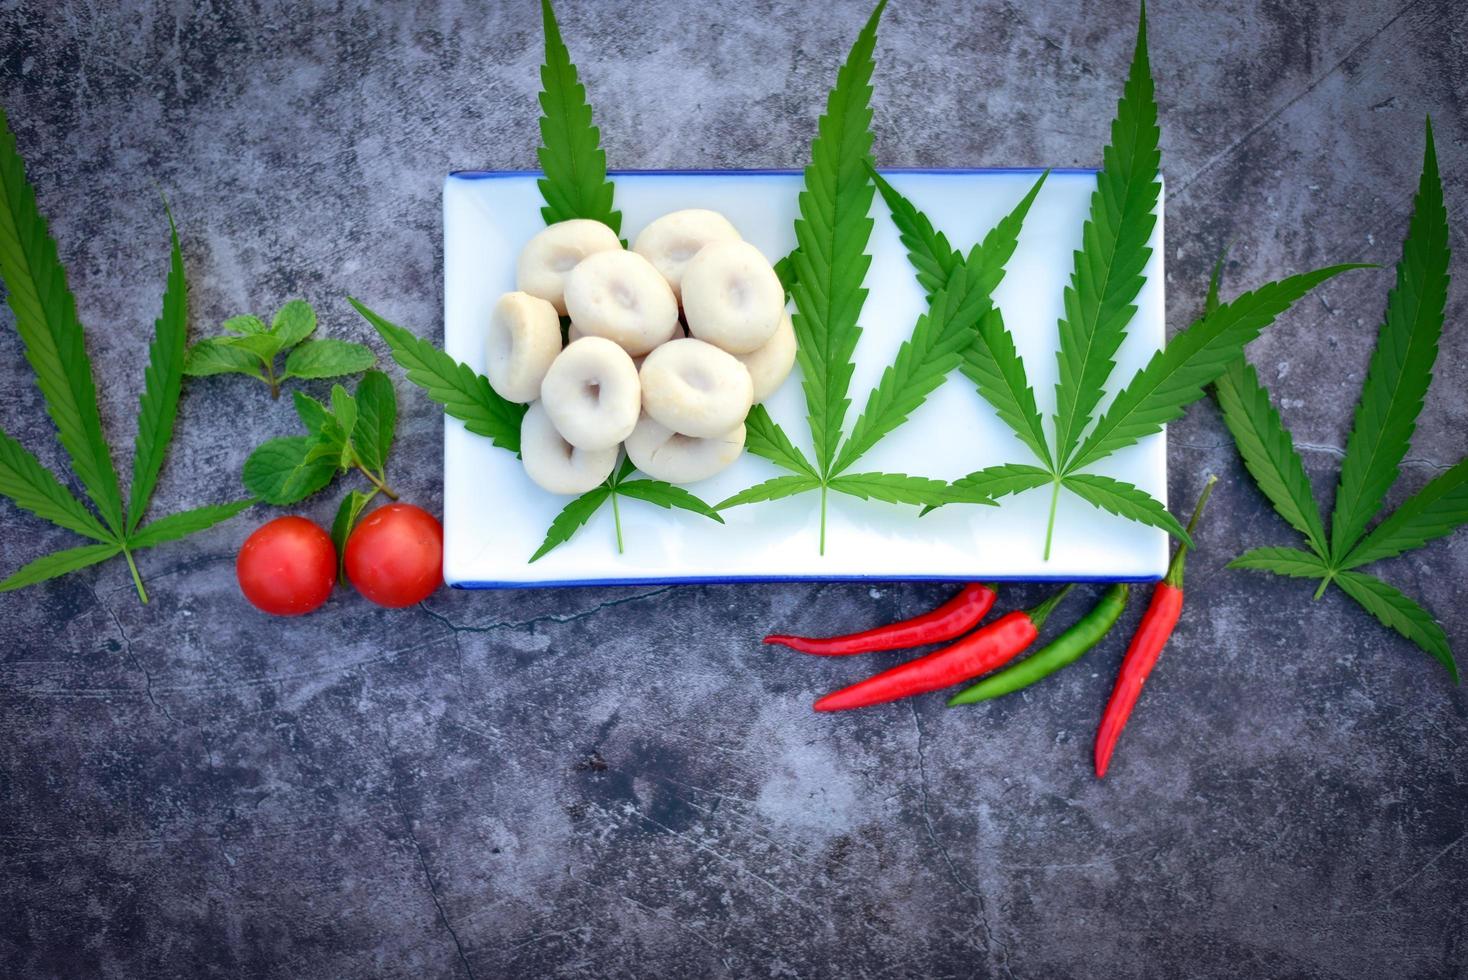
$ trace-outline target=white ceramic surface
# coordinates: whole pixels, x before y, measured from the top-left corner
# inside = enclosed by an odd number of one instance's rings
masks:
[[[725,511],[725,527],[693,514],[623,499],[620,509],[626,552],[617,554],[610,507],[604,507],[573,539],[532,565],[527,562],[567,498],[552,496],[529,482],[516,458],[447,418],[445,438],[445,578],[452,586],[495,587],[565,584],[812,579],[1142,580],[1159,578],[1166,569],[1166,534],[1100,511],[1070,494],[1061,495],[1052,557],[1041,560],[1050,491],[1042,489],[1003,499],[1000,507],[948,506],[919,519],[915,508],[830,495],[826,554],[818,555],[819,495],[814,493]],[[445,345],[449,354],[481,370],[483,336],[493,303],[514,285],[515,256],[542,223],[535,173],[457,173],[444,183]],[[1055,171],[1036,199],[997,297],[1047,419],[1055,403],[1057,320],[1095,179],[1093,171]],[[672,210],[699,206],[724,212],[772,261],[791,250],[800,174],[776,172],[629,172],[614,175],[627,240],[653,219]],[[946,479],[1001,462],[1032,462],[1030,454],[957,372],[906,423],[865,456],[856,469],[895,471]],[[848,428],[925,304],[881,197],[876,197],[862,337],[856,353]],[[1019,201],[1039,171],[887,171],[888,178],[964,250]],[[1162,220],[1158,221],[1138,307],[1107,390],[1116,391],[1164,340]],[[1128,481],[1166,502],[1165,437],[1159,434],[1116,454],[1091,470]],[[748,453],[730,469],[689,489],[712,503],[783,471]],[[798,369],[768,404],[771,414],[809,455],[810,444]]]

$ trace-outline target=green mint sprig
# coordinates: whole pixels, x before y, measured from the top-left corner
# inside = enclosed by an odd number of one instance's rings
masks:
[[[1468,523],[1468,458],[1439,475],[1367,532],[1400,472],[1429,385],[1443,327],[1449,279],[1450,234],[1430,119],[1426,124],[1424,162],[1409,227],[1348,441],[1328,536],[1310,482],[1293,441],[1255,371],[1242,356],[1234,359],[1214,384],[1215,393],[1246,468],[1279,515],[1304,538],[1306,548],[1256,547],[1235,558],[1230,567],[1254,569],[1289,577],[1317,580],[1316,599],[1333,583],[1385,625],[1392,628],[1438,660],[1457,682],[1460,676],[1444,630],[1424,607],[1383,580],[1357,569],[1420,547]],[[1210,281],[1207,316],[1215,315],[1221,259]]]
[[[375,490],[395,500],[397,496],[386,483],[386,460],[394,439],[397,413],[396,395],[386,374],[373,370],[365,373],[353,394],[337,383],[331,390],[329,404],[295,391],[294,406],[307,434],[269,439],[256,448],[246,460],[242,476],[246,488],[263,502],[282,506],[296,503],[325,488],[337,474],[357,470]]]
[[[154,326],[134,445],[133,478],[126,504],[102,428],[93,371],[85,346],[85,336],[54,240],[40,211],[5,113],[0,109],[0,270],[27,358],[60,441],[93,509],[89,509],[26,449],[0,429],[0,494],[37,516],[95,542],[36,559],[0,582],[0,593],[36,584],[123,554],[141,602],[149,601],[134,556],[139,551],[185,537],[232,517],[254,502],[247,500],[189,510],[144,523],[175,427],[182,380],[187,326],[187,287],[179,237],[169,212],[170,260],[161,313]]]
[[[873,167],[870,97],[876,35],[885,0],[872,13],[839,72],[814,138],[795,225],[797,249],[777,264],[777,272],[797,306],[793,319],[815,459],[807,458],[761,405],[753,408],[746,423],[746,449],[790,472],[741,491],[716,505],[718,510],[815,491],[821,494],[820,552],[825,551],[827,496],[834,491],[862,499],[922,507],[956,502],[993,503],[987,497],[928,478],[897,473],[851,472],[858,459],[904,422],[961,362],[963,352],[992,306],[992,295],[1016,246],[1019,230],[1039,185],[997,226],[950,280],[930,292],[930,303],[874,389],[848,435],[845,430],[852,357],[862,333],[858,321],[867,293],[863,282],[871,260],[867,250],[873,223],[868,216],[878,178]]]
[[[368,490],[352,489],[341,500],[330,533],[338,553],[339,575],[345,583],[344,568],[345,544],[357,520],[379,492],[394,501],[398,499],[386,481],[387,459],[396,435],[397,399],[390,379],[379,370],[365,372],[354,393],[349,394],[342,385],[333,385],[327,404],[298,391],[293,394],[295,408],[307,435],[274,438],[260,445],[247,459],[242,476],[247,489],[264,502],[279,505],[292,505],[324,489],[338,474],[355,470],[368,482]]]
[[[1135,308],[1131,305],[1142,285],[1160,190],[1157,114],[1147,49],[1146,19],[1143,7],[1129,76],[1114,119],[1065,300],[1065,314],[1059,326],[1059,379],[1051,432],[1047,432],[1022,360],[998,309],[988,311],[964,356],[963,373],[1039,463],[1006,463],[976,471],[953,482],[953,488],[991,499],[1048,487],[1052,493],[1043,554],[1049,559],[1062,489],[1108,513],[1160,528],[1187,542],[1187,532],[1158,500],[1131,483],[1084,471],[1175,420],[1246,345],[1311,288],[1353,266],[1337,266],[1285,279],[1241,296],[1174,336],[1115,396],[1100,417],[1093,421]],[[933,223],[892,188],[879,183],[920,285],[932,293],[968,265]]]
[[[278,398],[283,382],[290,379],[321,379],[355,374],[373,367],[375,358],[370,349],[360,344],[332,339],[308,340],[317,328],[317,317],[311,306],[302,300],[293,300],[286,303],[275,315],[269,328],[253,314],[231,317],[222,324],[227,334],[202,339],[188,348],[183,372],[191,378],[236,373],[255,377],[269,386],[272,398]],[[283,352],[286,356],[283,368],[277,369],[279,357]]]

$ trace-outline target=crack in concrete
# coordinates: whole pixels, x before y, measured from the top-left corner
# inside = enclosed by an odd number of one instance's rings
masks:
[[[530,628],[546,623],[565,624],[592,616],[604,610],[654,597],[671,591],[675,586],[665,586],[653,590],[606,601],[589,608],[566,614],[549,613],[521,621],[500,621],[479,625],[467,625],[455,623],[447,617],[429,608],[425,600],[419,603],[419,609],[454,633],[489,633],[504,630],[512,631]]]
[[[1180,200],[1195,186],[1199,178],[1220,163],[1232,157],[1234,153],[1264,129],[1271,125],[1292,107],[1315,91],[1324,81],[1349,62],[1364,48],[1394,25],[1404,15],[1422,1],[1412,0],[1399,9],[1384,23],[1351,46],[1344,56],[1310,82],[1306,87],[1201,165],[1179,184],[1177,191],[1172,194],[1174,201]]]
[[[115,610],[102,600],[94,585],[89,584],[88,588],[98,605],[109,617],[117,630],[122,641],[125,655],[130,662],[145,677],[145,694],[150,703],[162,713],[173,726],[179,723],[167,708],[156,699],[153,688],[153,676],[135,652],[132,639],[126,630]]]
[[[909,699],[908,703],[914,723],[916,736],[915,747],[919,780],[920,812],[928,836],[939,854],[955,884],[963,891],[972,896],[976,904],[977,916],[984,935],[986,955],[992,958],[999,955],[999,967],[1006,976],[1013,977],[1005,945],[996,938],[989,920],[986,900],[979,890],[968,883],[960,873],[946,845],[939,839],[931,817],[924,748],[924,734],[915,701]]]
[[[393,808],[396,812],[411,844],[418,863],[425,877],[431,899],[436,909],[440,920],[448,932],[455,947],[458,958],[469,980],[474,980],[474,974],[461,941],[448,917],[431,872],[427,864],[423,849],[401,799],[400,793],[395,786],[391,798]]]

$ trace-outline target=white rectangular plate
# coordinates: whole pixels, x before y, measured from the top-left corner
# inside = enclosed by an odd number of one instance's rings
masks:
[[[617,553],[611,509],[605,506],[576,536],[534,564],[527,563],[568,498],[551,495],[530,482],[515,457],[447,418],[445,437],[445,580],[458,587],[848,579],[901,580],[1149,580],[1164,574],[1168,548],[1165,533],[1097,510],[1074,496],[1061,495],[1051,558],[1041,559],[1050,494],[1046,488],[1003,499],[998,507],[953,505],[919,519],[916,508],[831,495],[825,555],[818,554],[820,496],[814,493],[726,510],[724,526],[690,513],[624,500],[620,505],[625,552]],[[497,297],[515,288],[515,260],[521,248],[543,224],[535,172],[450,174],[444,191],[446,351],[481,371],[483,334]],[[1094,171],[1053,171],[1030,212],[996,298],[1024,361],[1042,412],[1053,412],[1058,319],[1095,182]],[[791,251],[801,176],[793,172],[630,172],[614,174],[626,239],[663,213],[693,206],[721,211],[773,261]],[[859,471],[891,471],[949,480],[996,463],[1034,461],[968,381],[956,372],[910,419],[856,464]],[[926,304],[880,196],[876,197],[863,328],[851,384],[850,424]],[[965,250],[1021,199],[1040,174],[1033,170],[887,172],[889,180]],[[1137,310],[1107,390],[1116,391],[1164,341],[1162,222],[1159,217]],[[1114,455],[1093,470],[1133,483],[1166,502],[1165,438],[1159,434]],[[769,462],[747,454],[728,470],[689,489],[712,504],[779,473]],[[798,370],[767,404],[773,417],[809,456],[810,440]]]

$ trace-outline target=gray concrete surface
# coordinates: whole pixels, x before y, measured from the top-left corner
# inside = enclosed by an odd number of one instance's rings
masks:
[[[1468,971],[1468,699],[1431,661],[1342,597],[1223,568],[1242,547],[1290,539],[1243,475],[1215,410],[1205,403],[1172,429],[1172,495],[1189,501],[1208,470],[1223,477],[1190,577],[1192,604],[1104,783],[1089,774],[1090,736],[1122,650],[1119,639],[1032,694],[953,713],[936,697],[841,718],[814,717],[808,702],[867,667],[770,654],[755,642],[768,627],[831,632],[917,612],[947,593],[940,586],[771,586],[435,595],[416,609],[382,612],[345,593],[299,622],[256,616],[236,594],[231,556],[266,510],[141,559],[155,602],[140,607],[118,562],[0,600],[0,968],[5,977],[651,976],[1451,977]],[[180,218],[197,330],[304,295],[333,335],[374,340],[340,299],[349,291],[429,335],[440,330],[440,179],[448,168],[533,166],[539,25],[534,4],[0,3],[0,91],[61,244],[99,369],[108,431],[126,445],[165,264],[161,187]],[[1457,255],[1448,331],[1404,481],[1411,490],[1468,451],[1468,185],[1468,14],[1456,0],[1292,4],[1179,0],[1151,11],[1169,198],[1169,318],[1175,330],[1199,309],[1209,259],[1229,242],[1231,289],[1336,260],[1394,261],[1418,167],[1423,113],[1436,119]],[[614,166],[801,166],[823,92],[866,10],[861,3],[563,3],[562,26],[588,82]],[[1130,2],[893,3],[880,38],[875,100],[878,160],[887,165],[1095,165],[1129,52],[1135,13]],[[1313,296],[1253,348],[1327,500],[1390,272],[1345,276]],[[232,498],[240,465],[257,436],[292,430],[291,410],[241,379],[189,383],[158,510]],[[1388,565],[1382,573],[1423,600],[1468,651],[1467,534]],[[411,500],[438,504],[440,414],[403,384],[404,421],[391,476]],[[59,459],[12,329],[0,329],[0,423],[53,464]],[[0,569],[72,542],[0,503]],[[329,521],[335,493],[304,508]]]

